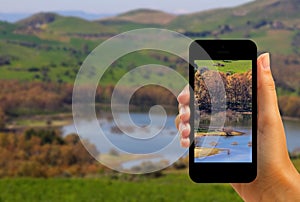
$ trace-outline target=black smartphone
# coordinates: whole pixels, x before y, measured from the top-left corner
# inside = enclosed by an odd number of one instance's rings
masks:
[[[257,46],[252,40],[196,40],[190,45],[189,54],[189,79],[191,96],[190,103],[191,115],[190,122],[191,128],[190,139],[192,140],[189,151],[189,175],[193,181],[201,183],[245,183],[253,181],[256,177],[257,173],[257,71]]]

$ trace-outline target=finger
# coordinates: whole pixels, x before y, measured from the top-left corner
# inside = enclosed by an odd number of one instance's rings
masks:
[[[187,105],[181,105],[179,111],[179,117],[181,121],[185,123],[188,122],[189,122],[190,116],[190,107]]]
[[[258,59],[258,123],[258,160],[262,161],[261,165],[273,164],[279,167],[280,166],[290,165],[287,147],[285,134],[283,125],[279,111],[275,86],[270,67],[270,62],[269,53],[261,55]],[[276,156],[276,158],[270,158],[270,156]],[[258,172],[264,172],[263,170]]]
[[[179,125],[179,131],[182,138],[189,138],[190,132],[191,128],[190,130],[190,124],[186,123],[184,123],[180,122]]]
[[[258,89],[259,93],[258,100],[258,112],[260,117],[263,116],[273,117],[276,116],[277,118],[279,111],[277,101],[277,97],[276,93],[275,84],[272,75],[270,67],[270,60],[269,53],[265,53],[259,57],[257,62],[258,66]]]
[[[180,94],[179,94],[177,99],[179,103],[184,105],[188,105],[190,101],[190,98],[189,85],[187,85]]]
[[[180,142],[182,147],[187,148],[190,146],[190,140],[187,138],[181,138]]]

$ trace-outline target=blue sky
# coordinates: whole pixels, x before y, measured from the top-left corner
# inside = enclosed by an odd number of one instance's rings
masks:
[[[69,10],[84,11],[89,13],[104,14],[115,14],[120,13],[139,8],[148,8],[161,10],[172,13],[187,13],[210,9],[213,8],[226,7],[230,7],[242,4],[249,2],[254,0],[0,0],[0,13],[34,13],[44,11],[65,11]]]

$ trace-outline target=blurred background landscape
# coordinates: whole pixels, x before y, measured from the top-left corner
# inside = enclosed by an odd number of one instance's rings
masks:
[[[218,8],[196,12],[185,12],[181,14],[146,8],[115,14],[108,11],[104,14],[91,14],[84,12],[39,12],[32,14],[0,12],[0,157],[0,201],[148,201],[171,201],[181,199],[185,201],[196,200],[200,198],[204,201],[241,201],[229,185],[222,184],[208,185],[204,184],[198,185],[191,182],[188,177],[188,161],[186,157],[181,159],[168,169],[148,175],[129,175],[114,172],[100,164],[91,157],[82,145],[74,131],[68,130],[72,125],[72,113],[71,109],[73,85],[80,66],[91,51],[107,39],[123,32],[141,28],[163,28],[176,31],[194,39],[211,38],[215,39],[238,38],[249,38],[255,41],[260,52],[271,52],[272,70],[275,80],[281,114],[284,118],[290,156],[300,172],[300,8],[300,0],[261,0],[227,8]],[[122,57],[112,65],[101,80],[95,97],[97,112],[107,112],[110,104],[110,98],[115,84],[125,73],[138,66],[151,63],[166,65],[179,72],[187,78],[187,64],[176,56],[161,52],[148,50],[135,52]],[[135,93],[131,103],[136,113],[158,104],[163,104],[174,117],[177,112],[177,100],[168,90],[155,86],[146,86]],[[90,150],[100,154],[95,145],[90,143]],[[115,151],[108,151],[109,155],[119,156]],[[141,169],[146,166],[154,166],[145,164],[134,169]],[[112,132],[118,133],[118,128],[112,128]]]

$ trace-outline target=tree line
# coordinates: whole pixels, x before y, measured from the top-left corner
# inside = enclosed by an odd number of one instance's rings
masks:
[[[38,130],[30,129],[22,133],[14,134],[0,134],[0,177],[15,177],[19,176],[36,177],[55,177],[59,176],[64,177],[78,176],[81,177],[89,174],[98,173],[106,169],[106,168],[99,163],[89,154],[80,141],[79,137],[75,134],[72,134],[62,137],[59,131],[51,130]],[[91,144],[85,144],[89,146],[89,151],[92,151],[94,155],[98,155],[98,152],[95,146]]]
[[[234,73],[236,74],[220,72],[206,69],[203,69],[195,71],[194,89],[195,97],[195,104],[198,108],[198,110],[210,112],[214,106],[214,111],[218,111],[229,110],[243,112],[248,112],[252,110],[252,70],[245,73]]]
[[[42,82],[36,81],[32,82],[28,82],[13,80],[0,80],[0,129],[3,129],[5,125],[8,121],[12,121],[19,116],[41,114],[49,114],[61,112],[71,112],[73,85],[65,83]],[[177,105],[176,97],[171,94],[168,90],[161,87],[153,86],[145,86],[135,92],[131,100],[130,104],[142,109],[158,104],[173,106]],[[114,85],[108,85],[106,86],[99,86],[96,90],[95,102],[102,104],[110,104],[112,93],[114,89]],[[127,92],[125,88],[123,93]]]
[[[0,129],[3,129],[8,121],[12,121],[19,116],[39,114],[45,114],[61,112],[71,112],[73,84],[61,84],[49,82],[25,82],[13,80],[0,80]],[[252,95],[251,76],[251,72],[241,74],[219,73],[224,83],[227,92],[226,99],[226,103],[229,109],[236,111],[250,111],[252,106],[251,99]],[[147,110],[152,106],[158,104],[174,108],[171,113],[176,113],[177,107],[177,101],[175,96],[171,92],[164,88],[156,86],[145,86],[136,91],[131,99],[130,104],[138,109]],[[279,100],[280,112],[285,116],[300,117],[300,100],[299,96],[293,95],[280,95]],[[208,90],[203,78],[197,77],[195,85],[195,90],[197,93],[197,101],[203,110],[209,110],[212,102],[217,105],[216,102],[223,102],[226,97],[220,98],[220,92],[219,99],[211,100]],[[110,104],[111,96],[114,89],[114,85],[108,85],[106,86],[98,86],[96,93],[95,102],[101,104]],[[208,76],[214,77],[213,72],[210,71],[205,73]],[[216,82],[216,80],[210,79],[210,82]],[[217,95],[219,88],[215,88]],[[126,94],[126,88],[122,92]]]

